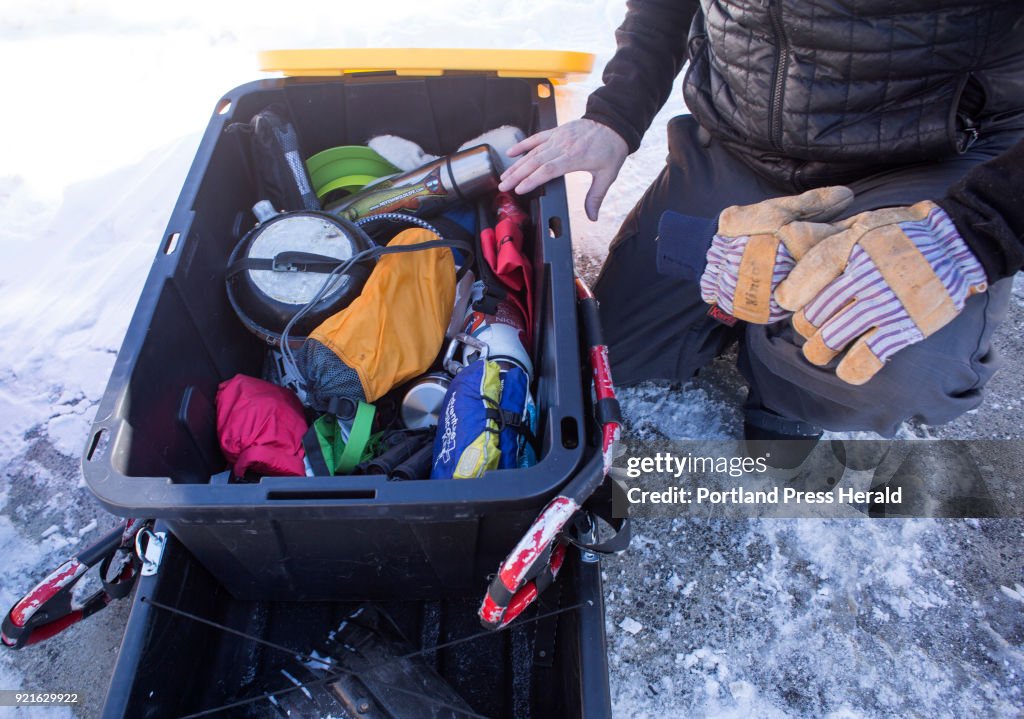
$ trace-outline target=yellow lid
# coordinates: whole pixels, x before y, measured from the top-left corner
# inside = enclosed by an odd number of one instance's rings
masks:
[[[493,72],[502,77],[548,78],[556,84],[572,81],[590,73],[594,59],[594,54],[580,52],[539,50],[395,48],[394,48],[337,48],[333,49],[271,50],[258,52],[259,68],[268,72],[280,72],[287,76],[333,76],[362,72],[394,71],[397,75],[428,76],[440,75],[447,71],[470,71]]]

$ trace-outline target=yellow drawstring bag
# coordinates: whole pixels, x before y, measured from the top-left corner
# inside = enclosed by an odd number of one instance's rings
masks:
[[[339,399],[373,402],[395,387],[427,371],[441,349],[453,307],[455,291],[455,267],[451,248],[439,248],[384,255],[378,262],[359,297],[344,309],[326,320],[311,333],[303,346],[302,365],[307,384],[307,403],[321,411],[332,411]],[[414,228],[399,233],[387,246],[413,245],[439,239],[426,229]]]

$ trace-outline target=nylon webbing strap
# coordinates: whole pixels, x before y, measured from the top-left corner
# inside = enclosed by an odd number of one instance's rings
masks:
[[[121,546],[115,552],[106,556],[101,563],[100,570],[100,578],[104,592],[112,599],[120,599],[129,595],[134,586],[135,573],[141,568],[141,561],[135,553],[133,547]],[[115,577],[109,577],[109,571],[116,558],[126,563]]]
[[[526,441],[535,451],[540,447],[536,437],[531,430],[526,420],[512,411],[494,406],[494,402],[485,396],[484,398],[490,405],[485,411],[485,418],[495,422],[498,427],[497,434],[509,427],[523,436]]]
[[[578,534],[581,528],[595,521],[592,517],[587,516],[587,511],[600,518],[606,522],[615,530],[615,534],[603,541],[590,543],[580,541],[572,532],[564,532],[560,535],[565,541],[583,551],[587,551],[604,556],[616,554],[625,551],[630,545],[632,532],[629,518],[616,519],[611,516],[611,503],[588,506],[586,511],[578,514],[574,522],[574,528]]]
[[[333,473],[328,465],[326,461],[324,449],[320,439],[320,434],[317,430],[317,425],[322,419],[321,417],[311,425],[302,438],[302,443],[306,458],[315,476],[331,476]]]
[[[295,251],[281,252],[273,258],[259,258],[249,257],[238,260],[230,265],[227,270],[227,276],[230,277],[244,271],[259,270],[281,272],[302,272],[328,274],[332,273],[336,268],[348,260],[318,254]]]
[[[349,437],[341,456],[337,459],[336,473],[343,474],[350,474],[361,460],[370,438],[375,412],[375,406],[364,402],[360,401],[355,415]]]
[[[483,297],[473,303],[473,308],[485,314],[496,314],[499,302],[507,297],[507,289],[496,276],[483,254],[481,238],[479,232],[474,239],[476,278],[483,283],[484,291]],[[480,200],[477,205],[478,225],[481,233],[486,228],[493,228],[486,201]]]
[[[337,417],[329,413],[323,415],[316,420],[302,438],[302,442],[306,457],[315,476],[331,476],[339,474],[350,474],[363,458],[370,440],[375,413],[375,405],[360,401],[357,406],[347,442],[342,441]]]

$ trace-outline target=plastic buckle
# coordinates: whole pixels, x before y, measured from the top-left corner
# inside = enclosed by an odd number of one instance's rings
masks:
[[[299,268],[297,264],[293,262],[279,261],[278,256],[276,256],[271,259],[271,270],[277,272],[298,272]]]
[[[358,402],[349,397],[344,397],[336,396],[329,399],[327,409],[327,413],[337,417],[340,426],[342,420],[350,423],[354,419],[358,409]]]
[[[523,426],[523,418],[522,416],[508,410],[501,410],[501,422],[503,426],[518,430]]]
[[[499,425],[500,429],[510,428],[517,431],[521,429],[524,423],[523,417],[509,410],[501,408],[494,410],[496,415],[495,420]]]

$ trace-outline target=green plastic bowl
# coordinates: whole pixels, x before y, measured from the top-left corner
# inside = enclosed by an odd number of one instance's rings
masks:
[[[306,163],[315,192],[321,201],[328,195],[342,192],[354,193],[376,180],[401,171],[369,147],[363,146],[338,146],[318,153],[309,158]]]

